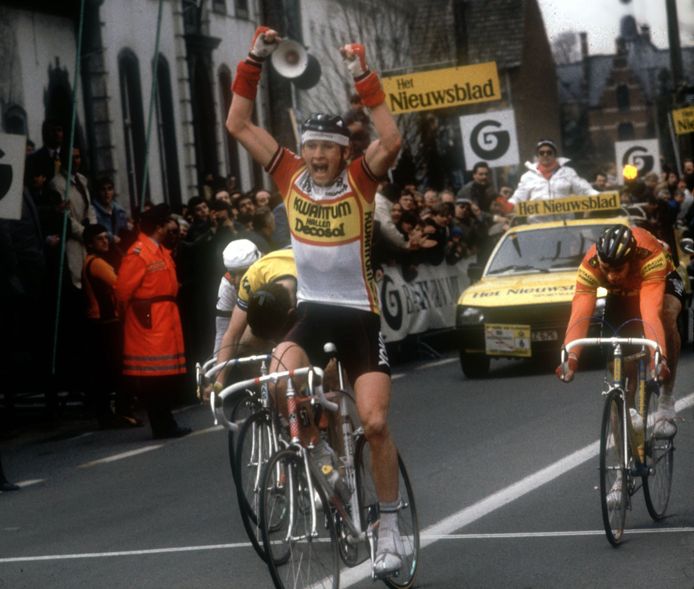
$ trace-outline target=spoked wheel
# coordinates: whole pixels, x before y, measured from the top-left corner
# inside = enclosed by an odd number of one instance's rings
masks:
[[[278,450],[272,429],[272,418],[270,412],[262,409],[246,420],[236,436],[235,478],[237,487],[237,497],[243,524],[254,549],[264,561],[266,556],[262,543],[259,525],[260,497],[262,474],[264,467],[274,453]]]
[[[623,404],[618,391],[612,391],[606,399],[602,422],[600,444],[600,493],[603,522],[608,541],[614,546],[619,545],[623,535],[628,497],[627,474],[624,468],[623,451],[623,425],[622,418]]]
[[[664,518],[670,497],[673,468],[674,450],[672,438],[656,438],[654,433],[658,399],[658,393],[649,387],[647,391],[647,406],[645,438],[645,450],[646,464],[649,469],[649,474],[643,478],[644,495],[647,509],[651,517],[656,521]]]
[[[417,569],[420,544],[418,519],[414,497],[408,474],[400,456],[398,454],[398,464],[399,496],[401,500],[401,507],[398,513],[398,524],[403,543],[402,565],[398,573],[384,580],[387,586],[395,588],[408,588],[413,585]],[[357,487],[362,525],[366,530],[367,522],[378,520],[378,499],[371,474],[371,456],[369,444],[364,436],[360,436],[356,443],[355,460]]]
[[[234,400],[233,406],[229,408],[228,413],[232,422],[241,425],[243,421],[255,413],[259,408],[258,398],[251,390],[245,390],[244,394]],[[228,431],[228,439],[229,461],[233,479],[236,485],[236,467],[235,458],[236,454],[235,447],[238,432]]]
[[[261,487],[260,527],[266,559],[276,588],[300,588],[337,589],[339,582],[339,561],[334,523],[328,501],[321,487],[314,482],[312,494],[309,486],[306,465],[300,453],[292,448],[275,453],[266,466]]]

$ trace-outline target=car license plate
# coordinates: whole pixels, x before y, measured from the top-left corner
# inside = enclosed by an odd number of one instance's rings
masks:
[[[531,357],[531,330],[529,325],[489,324],[485,324],[485,350],[488,355],[494,355],[527,357]]]
[[[558,338],[558,334],[556,330],[538,330],[536,331],[532,331],[531,338],[532,342],[539,341],[556,341]]]

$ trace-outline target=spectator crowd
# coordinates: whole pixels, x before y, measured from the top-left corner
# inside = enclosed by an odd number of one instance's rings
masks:
[[[134,427],[142,425],[134,410],[136,397],[146,409],[155,438],[187,434],[173,419],[170,406],[193,394],[193,364],[212,356],[215,344],[215,324],[222,313],[230,316],[233,305],[218,305],[219,280],[227,273],[223,253],[234,240],[248,240],[262,255],[290,245],[286,212],[278,194],[260,187],[243,193],[232,178],[207,177],[200,192],[177,211],[147,202],[129,214],[119,201],[112,177],[84,177],[80,149],[76,146],[68,154],[62,127],[51,120],[44,123],[42,148],[28,146],[20,221],[0,220],[0,251],[5,269],[0,287],[3,316],[2,372],[5,379],[4,429],[11,427],[13,394],[45,391],[50,411],[57,412],[58,390],[83,393],[101,427]],[[466,258],[484,265],[499,238],[509,226],[514,201],[619,190],[624,204],[640,203],[646,225],[676,253],[674,228],[679,224],[694,234],[694,161],[685,159],[681,173],[667,166],[662,174],[652,173],[623,182],[606,171],[597,172],[592,185],[578,177],[558,156],[555,144],[542,140],[518,187],[494,186],[489,165],[483,161],[473,165],[470,180],[457,190],[382,182],[376,196],[375,225],[372,259],[376,272],[386,266],[399,266],[406,281],[416,280],[419,265],[455,264]],[[369,137],[369,121],[357,101],[344,117],[351,128],[356,155]],[[161,338],[150,345],[161,348],[174,362],[160,366],[133,342],[134,332],[140,340],[159,330]],[[562,181],[567,194],[559,194],[552,185]]]

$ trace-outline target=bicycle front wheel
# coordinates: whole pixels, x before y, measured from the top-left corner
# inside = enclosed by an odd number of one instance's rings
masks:
[[[602,421],[600,444],[600,493],[603,523],[608,541],[614,546],[619,545],[623,535],[628,497],[627,476],[624,466],[624,443],[625,435],[622,418],[623,404],[619,391],[615,390],[609,393],[606,398]]]
[[[252,391],[246,390],[235,402],[229,409],[230,420],[240,426],[245,420],[256,412],[259,408],[257,397]],[[228,431],[228,440],[229,462],[233,480],[236,485],[236,461],[235,463],[236,452],[235,448],[238,432]]]
[[[643,477],[644,497],[649,514],[656,521],[664,518],[670,497],[673,468],[674,451],[672,438],[661,439],[655,437],[655,424],[658,400],[658,394],[648,386],[646,393],[647,397],[647,411],[644,421],[646,425],[644,442],[646,464],[649,469],[649,474]]]
[[[301,454],[294,449],[288,449],[275,453],[265,467],[261,488],[260,525],[266,560],[276,588],[296,588],[337,589],[339,582],[339,567],[337,543],[333,519],[328,501],[322,488],[312,480],[313,493],[309,484],[308,467]]]
[[[397,574],[384,580],[388,587],[407,589],[413,585],[418,564],[420,543],[418,518],[411,483],[402,458],[398,455],[398,466],[399,496],[401,500],[401,506],[398,515],[398,523],[401,536],[403,542],[404,554],[400,555],[402,559],[402,565]],[[361,435],[357,441],[355,450],[356,482],[359,501],[362,526],[366,526],[368,522],[377,520],[379,503],[371,473],[372,465],[370,447],[365,437]]]

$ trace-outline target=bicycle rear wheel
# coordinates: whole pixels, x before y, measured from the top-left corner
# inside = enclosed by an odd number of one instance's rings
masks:
[[[336,589],[339,584],[339,567],[336,534],[329,504],[321,487],[313,480],[313,494],[308,484],[307,467],[301,454],[294,449],[286,449],[274,454],[265,467],[261,489],[260,526],[266,560],[276,588],[305,588]]]
[[[644,442],[646,464],[649,469],[649,474],[643,477],[644,495],[647,509],[651,517],[656,521],[665,517],[670,496],[673,471],[674,449],[672,439],[660,439],[655,437],[655,422],[659,395],[648,386],[646,393],[647,397],[647,412],[644,421],[646,425]]]
[[[405,554],[401,555],[403,562],[401,567],[397,574],[384,580],[388,587],[407,589],[413,585],[417,569],[420,544],[418,519],[414,497],[409,477],[402,459],[398,453],[398,466],[399,494],[401,501],[401,507],[398,513],[398,523],[403,543]],[[364,435],[357,439],[355,454],[356,480],[362,526],[366,527],[367,522],[378,520],[378,507],[379,503],[371,473],[372,465],[370,447]]]
[[[236,436],[235,476],[237,489],[237,497],[242,520],[245,529],[254,549],[262,559],[266,561],[266,554],[262,545],[262,539],[259,525],[260,497],[262,475],[264,467],[277,449],[272,430],[272,417],[269,411],[264,409],[257,412],[246,420]]]
[[[619,391],[615,390],[609,393],[606,398],[602,421],[600,444],[600,493],[603,523],[608,541],[614,546],[619,545],[623,535],[628,497],[627,476],[624,467],[625,462],[623,458],[624,446],[624,437],[622,416],[623,404]]]

